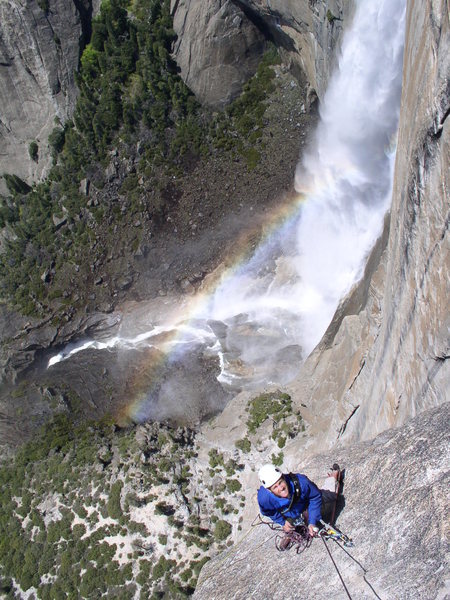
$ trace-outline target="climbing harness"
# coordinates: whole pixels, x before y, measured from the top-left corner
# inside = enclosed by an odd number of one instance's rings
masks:
[[[277,550],[282,551],[290,550],[291,548],[295,548],[296,553],[299,554],[311,546],[313,538],[314,537],[309,534],[308,529],[304,526],[290,532],[285,532],[284,536],[277,536],[275,539],[275,543]]]

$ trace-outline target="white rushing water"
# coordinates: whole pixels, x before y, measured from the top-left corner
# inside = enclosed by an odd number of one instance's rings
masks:
[[[305,196],[304,204],[258,248],[253,257],[222,282],[201,309],[184,316],[185,321],[196,317],[199,326],[196,336],[191,323],[187,339],[183,334],[181,322],[169,325],[179,330],[172,344],[198,343],[201,338],[220,357],[222,369],[221,380],[227,384],[239,379],[242,384],[268,382],[282,383],[294,376],[301,357],[305,357],[319,341],[328,326],[340,300],[361,276],[367,256],[380,233],[384,216],[390,205],[393,175],[394,145],[400,107],[405,11],[406,0],[359,0],[353,22],[345,34],[338,68],[332,77],[320,108],[320,122],[310,149],[297,169],[295,188]],[[51,365],[87,347],[135,347],[151,341],[166,324],[158,323],[148,332],[141,333],[135,338],[116,337],[108,342],[86,342],[83,347],[69,348],[51,359]]]
[[[406,0],[360,0],[351,26],[345,35],[338,69],[332,77],[320,108],[320,122],[312,145],[296,171],[296,189],[307,198],[297,216],[277,231],[248,264],[217,290],[210,310],[214,318],[227,321],[240,312],[247,314],[247,322],[271,329],[268,339],[244,340],[241,347],[244,358],[253,349],[261,363],[266,356],[270,365],[277,351],[290,344],[300,344],[304,355],[309,353],[320,340],[331,320],[339,302],[361,276],[367,256],[381,232],[384,215],[390,206],[395,154],[394,147],[400,107]],[[262,265],[267,265],[278,252],[274,274],[261,275]]]

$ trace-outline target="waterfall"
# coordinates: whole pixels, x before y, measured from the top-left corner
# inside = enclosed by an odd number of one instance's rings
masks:
[[[405,12],[405,0],[384,0],[379,2],[359,1],[353,24],[345,36],[338,70],[331,80],[320,110],[321,119],[317,130],[313,149],[306,155],[296,174],[296,188],[306,193],[309,199],[303,209],[297,233],[298,243],[299,271],[302,281],[300,294],[312,297],[311,307],[305,314],[303,338],[305,348],[309,351],[319,341],[330,321],[340,299],[361,276],[366,257],[380,233],[383,217],[390,205],[392,188],[394,156],[393,145],[400,112]]]
[[[259,248],[254,257],[216,291],[210,309],[212,317],[231,325],[222,344],[230,357],[228,372],[235,375],[232,363],[238,357],[263,375],[261,380],[274,378],[278,383],[289,378],[286,367],[297,355],[307,356],[321,339],[340,301],[362,274],[367,256],[381,232],[384,215],[390,206],[395,154],[395,139],[400,109],[405,12],[405,0],[363,0],[358,3],[352,26],[346,31],[338,68],[332,77],[320,108],[320,121],[310,148],[296,170],[296,188],[303,202],[297,211]],[[237,314],[242,336],[235,336]]]
[[[155,344],[161,327],[175,332],[172,340],[165,342],[165,352],[183,352],[201,341],[211,354],[219,356],[222,372],[219,381],[239,387],[249,387],[271,382],[284,383],[295,376],[301,362],[321,339],[341,299],[361,276],[367,256],[380,233],[384,216],[390,205],[395,153],[395,140],[400,108],[405,16],[405,0],[359,0],[352,24],[345,33],[338,68],[332,77],[320,107],[320,121],[309,149],[298,166],[295,183],[298,194],[290,210],[259,246],[249,260],[236,264],[217,286],[191,308],[168,323],[155,323],[148,333],[140,333],[135,340],[119,336],[105,346],[126,347]],[[80,347],[62,353],[51,359],[53,364],[79,351]]]

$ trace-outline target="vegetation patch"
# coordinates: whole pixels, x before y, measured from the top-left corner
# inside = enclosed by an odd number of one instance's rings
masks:
[[[231,534],[232,528],[229,522],[222,519],[216,522],[214,530],[214,538],[218,541],[223,541]]]
[[[250,400],[246,408],[248,415],[247,424],[249,434],[256,434],[258,430],[266,421],[270,420],[272,427],[271,437],[280,449],[284,448],[288,440],[305,431],[305,426],[299,410],[293,411],[291,396],[278,390],[274,392],[264,393]],[[250,442],[247,437],[236,442],[236,446],[243,451],[249,451],[251,446]],[[275,464],[282,464],[281,452],[273,459]]]
[[[259,426],[270,417],[276,424],[282,419],[290,415],[292,411],[292,402],[291,398],[288,394],[278,391],[276,392],[264,393],[252,399],[247,406],[247,411],[249,415],[247,422],[248,429],[250,433],[255,433]]]
[[[219,151],[231,165],[237,156],[241,156],[250,170],[256,168],[264,151],[262,140],[267,97],[275,87],[273,67],[280,59],[273,48],[263,58],[254,77],[245,85],[242,95],[218,115],[201,108],[178,74],[170,53],[174,39],[169,0],[110,0],[102,2],[99,15],[92,20],[92,36],[82,54],[77,80],[79,96],[72,120],[63,126],[58,123],[47,140],[55,163],[47,180],[31,187],[14,175],[4,175],[10,196],[0,199],[0,226],[6,226],[10,234],[0,257],[0,287],[3,297],[24,314],[41,317],[51,312],[62,313],[66,307],[87,302],[98,278],[95,272],[98,265],[106,263],[106,248],[118,245],[114,229],[120,225],[122,233],[119,243],[131,254],[138,253],[141,241],[133,232],[138,214],[148,214],[155,224],[166,223],[168,214],[179,197],[172,183],[186,172],[186,163]],[[105,184],[105,170],[114,162],[114,177],[119,180],[115,197],[102,198],[101,206],[92,205],[86,192],[87,179],[98,192]],[[122,155],[135,161],[133,166],[121,175]],[[37,142],[31,142],[29,151],[33,161],[38,159]],[[65,290],[64,303],[54,292],[55,288]],[[95,286],[96,294],[108,294],[101,287]],[[119,201],[118,194],[126,199]]]
[[[39,148],[37,143],[34,139],[29,145],[29,155],[31,159],[35,162],[39,161],[38,160],[38,156]]]
[[[249,439],[248,438],[245,438],[238,440],[235,442],[235,446],[244,453],[249,453],[251,449],[251,443]]]
[[[218,550],[223,549],[232,532],[233,522],[241,507],[239,472],[244,467],[217,450],[209,452],[216,469],[213,476],[215,487],[208,485],[208,464],[203,471],[197,460],[194,432],[186,428],[175,429],[157,423],[141,426],[139,439],[136,427],[117,429],[109,419],[77,426],[67,415],[59,415],[31,442],[23,446],[12,461],[0,468],[0,583],[7,599],[33,588],[38,599],[111,597],[168,598],[188,597],[194,591],[201,566]],[[194,465],[198,478],[193,479]]]

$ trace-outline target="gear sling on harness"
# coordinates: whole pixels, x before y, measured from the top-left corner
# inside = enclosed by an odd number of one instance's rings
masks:
[[[280,510],[280,512],[283,516],[290,511],[295,502],[299,501],[301,496],[301,489],[300,484],[297,477],[294,474],[290,473],[285,475],[293,485],[294,491],[292,495],[288,506]],[[301,513],[295,519],[291,517],[287,517],[286,520],[294,526],[298,526],[304,524],[304,519]]]

